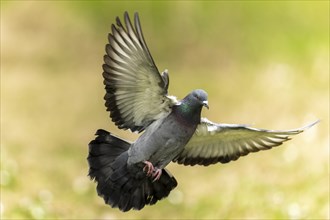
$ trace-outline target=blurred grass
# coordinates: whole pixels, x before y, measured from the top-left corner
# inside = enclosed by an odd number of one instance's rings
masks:
[[[329,1],[275,1],[263,2],[257,1],[155,2],[62,1],[58,2],[44,1],[1,1],[1,219],[43,219],[47,218],[66,219],[148,219],[152,218],[219,219],[329,219]],[[118,130],[111,122],[104,107],[101,68],[107,34],[116,16],[122,17],[124,10],[139,12],[145,37],[159,70],[169,69],[171,78],[170,93],[181,98],[194,88],[204,88],[208,92],[211,109],[202,113],[212,121],[231,123],[247,123],[257,127],[275,129],[287,129],[297,127],[319,118],[322,122],[279,148],[249,156],[233,163],[208,167],[187,167],[171,164],[169,168],[178,180],[179,185],[169,198],[139,212],[121,213],[104,205],[102,199],[96,195],[95,184],[87,179],[87,143],[91,140],[96,129],[104,128],[133,141],[138,135]]]

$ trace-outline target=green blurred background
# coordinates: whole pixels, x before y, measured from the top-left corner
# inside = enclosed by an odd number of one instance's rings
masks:
[[[28,218],[41,219],[49,218],[66,219],[147,219],[152,218],[171,219],[329,219],[329,1],[233,1],[176,2],[120,1],[1,1],[1,218],[6,219]],[[168,167],[180,183],[169,198],[142,210],[122,213],[103,204],[103,200],[97,196],[94,183],[87,177],[87,146],[97,128],[104,128],[130,140],[137,138],[136,134],[118,130],[111,122],[104,107],[101,68],[104,50],[111,23],[126,10],[132,13],[139,12],[146,41],[160,71],[167,68],[170,74],[170,94],[183,98],[191,89],[204,88],[209,94],[210,111],[204,110],[203,115],[216,122],[250,124],[255,127],[273,129],[292,129],[321,118],[321,123],[276,149],[249,155],[235,162],[204,167],[186,167],[172,164]]]

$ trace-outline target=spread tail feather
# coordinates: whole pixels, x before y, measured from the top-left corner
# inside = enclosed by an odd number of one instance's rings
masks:
[[[122,211],[128,211],[131,209],[141,210],[145,205],[150,205],[154,204],[159,200],[168,196],[171,190],[177,186],[177,182],[173,176],[164,168],[160,180],[154,181],[143,172],[144,163],[136,164],[128,168],[127,164],[128,156],[128,150],[131,144],[119,138],[112,135],[108,132],[100,129],[96,133],[97,137],[89,143],[89,154],[87,159],[89,163],[89,176],[97,182],[97,191],[99,196],[103,197],[104,201],[112,207],[117,207]]]

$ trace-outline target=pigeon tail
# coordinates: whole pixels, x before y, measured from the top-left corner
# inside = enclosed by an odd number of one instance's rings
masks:
[[[177,182],[173,176],[164,168],[162,174],[159,179],[160,180],[154,181],[143,172],[144,162],[127,166],[128,154],[127,150],[128,150],[131,144],[119,138],[114,136],[108,132],[100,129],[96,133],[97,137],[89,143],[89,153],[88,160],[90,169],[89,170],[89,176],[97,182],[97,191],[99,196],[103,197],[104,201],[112,207],[117,207],[122,211],[128,211],[131,209],[141,210],[145,205],[153,205],[159,200],[168,196],[171,190],[177,186]]]

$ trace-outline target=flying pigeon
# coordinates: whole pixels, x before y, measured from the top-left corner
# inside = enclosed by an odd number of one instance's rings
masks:
[[[106,93],[104,97],[106,106],[112,120],[119,129],[128,129],[133,132],[143,132],[136,141],[132,143],[122,139],[107,131],[100,129],[96,131],[96,138],[89,143],[89,154],[87,159],[89,164],[89,175],[97,184],[97,193],[108,204],[112,207],[116,207],[125,212],[132,209],[139,210],[164,198],[177,186],[177,181],[165,167],[171,162],[190,166],[199,165],[207,166],[218,163],[227,163],[253,152],[270,149],[280,145],[292,136],[300,133],[316,124],[318,120],[302,128],[281,131],[258,129],[236,124],[218,124],[201,117],[202,107],[208,108],[207,94],[204,90],[198,89],[191,92],[184,98],[180,100],[168,95],[169,77],[167,70],[159,73],[144,39],[138,14],[134,14],[134,26],[132,23],[127,12],[124,12],[124,24],[117,16],[116,23],[111,25],[111,32],[108,36],[109,44],[106,45],[106,53],[104,57],[103,74]]]

